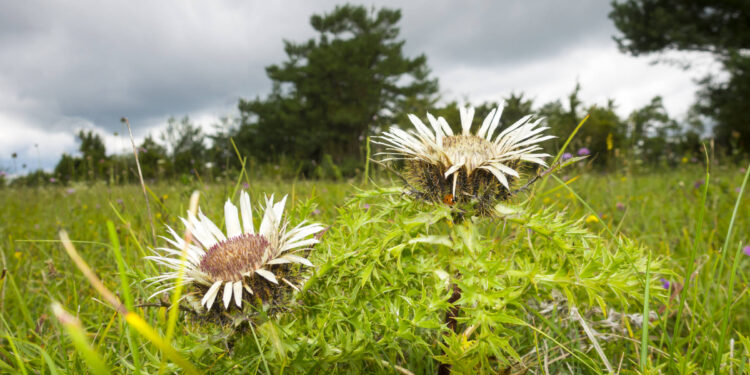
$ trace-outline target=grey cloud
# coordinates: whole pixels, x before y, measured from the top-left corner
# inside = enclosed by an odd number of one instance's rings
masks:
[[[63,123],[50,120],[56,116],[83,118],[107,129],[115,129],[119,116],[128,115],[136,123],[171,114],[180,114],[220,106],[241,96],[250,97],[265,93],[270,87],[264,71],[265,65],[283,60],[282,39],[301,40],[313,35],[307,20],[312,13],[330,11],[336,2],[296,2],[271,5],[265,2],[109,2],[87,1],[71,3],[30,1],[5,4],[0,16],[0,82],[21,98],[32,98],[39,107],[34,115],[43,127],[59,129]],[[411,54],[426,52],[436,72],[458,66],[510,64],[555,53],[594,30],[607,30],[606,2],[597,1],[581,2],[487,2],[465,3],[444,1],[399,3],[386,1],[375,6],[404,7],[401,28]],[[0,109],[16,110],[0,103]]]
[[[548,1],[497,1],[475,2],[429,1],[405,4],[403,29],[407,39],[407,45],[425,51],[432,64],[442,68],[481,66],[512,65],[559,54],[582,42],[610,43],[614,28],[607,16],[610,6],[608,2],[599,0],[573,1]]]
[[[280,9],[270,7],[262,8],[262,4],[226,3],[214,5],[210,2],[193,5],[176,1],[167,6],[159,2],[123,3],[93,2],[49,3],[42,9],[30,2],[19,2],[7,5],[0,22],[5,25],[0,36],[0,82],[18,98],[31,98],[38,106],[37,125],[49,128],[64,126],[59,122],[50,121],[44,112],[59,116],[84,118],[108,129],[118,126],[116,120],[125,115],[141,120],[168,114],[180,114],[224,104],[228,100],[236,101],[240,95],[252,95],[264,92],[269,86],[262,67],[282,57],[280,33],[299,34],[307,25],[272,23],[267,13],[279,13]],[[0,110],[11,111],[20,109],[7,102],[0,104]]]
[[[330,0],[281,2],[225,0],[188,2],[181,0],[151,1],[87,1],[66,2],[30,0],[0,3],[0,133],[8,132],[19,123],[34,129],[60,135],[84,127],[95,127],[109,133],[122,130],[120,116],[130,117],[137,137],[156,128],[169,116],[229,112],[234,110],[238,99],[265,95],[271,88],[263,67],[285,60],[282,40],[303,41],[314,35],[308,21],[311,14],[331,11],[338,2]],[[425,52],[444,93],[459,95],[477,90],[486,78],[473,76],[470,82],[450,82],[451,78],[469,76],[458,73],[475,71],[515,74],[530,65],[542,61],[553,64],[556,58],[569,53],[584,44],[611,50],[614,28],[606,16],[610,6],[608,1],[594,0],[573,1],[411,1],[380,0],[354,2],[376,7],[402,8],[401,37],[406,40],[405,51],[411,56]],[[34,156],[33,142],[16,137],[16,143],[4,145]],[[8,163],[7,156],[0,154],[0,165]],[[575,72],[566,81],[575,81]]]

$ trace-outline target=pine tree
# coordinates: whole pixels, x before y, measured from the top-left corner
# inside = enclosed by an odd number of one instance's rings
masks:
[[[273,92],[266,99],[241,100],[239,104],[242,122],[236,138],[245,151],[262,160],[271,160],[279,155],[284,155],[305,164],[319,162],[328,153],[337,164],[350,159],[360,159],[364,139],[374,127],[393,124],[395,113],[403,113],[402,108],[416,99],[422,102],[434,103],[437,90],[437,81],[430,78],[424,54],[410,59],[403,52],[404,41],[398,39],[399,31],[397,24],[401,17],[400,10],[385,9],[368,11],[365,7],[346,5],[337,7],[329,14],[311,16],[310,23],[318,34],[317,38],[301,43],[285,41],[285,51],[289,59],[281,64],[268,66],[266,71],[273,84]]]

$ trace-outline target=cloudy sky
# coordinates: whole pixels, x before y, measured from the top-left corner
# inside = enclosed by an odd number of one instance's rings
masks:
[[[315,36],[309,22],[310,14],[330,11],[340,1],[195,1],[177,0],[155,1],[102,1],[86,0],[73,2],[30,0],[0,3],[0,170],[13,171],[12,152],[18,153],[17,168],[24,162],[30,168],[52,169],[63,152],[74,153],[77,148],[74,133],[80,129],[94,129],[105,135],[108,151],[118,151],[129,145],[120,117],[129,117],[137,140],[164,128],[167,117],[187,115],[206,126],[219,117],[236,114],[237,99],[265,95],[271,88],[263,67],[284,60],[282,38],[300,42]],[[608,97],[615,99],[622,116],[647,103],[654,95],[662,95],[670,115],[681,117],[694,99],[695,79],[719,67],[707,57],[672,54],[661,57],[680,60],[697,58],[699,68],[685,71],[671,64],[652,64],[656,57],[635,58],[619,53],[612,38],[617,32],[608,17],[609,1],[445,1],[441,0],[400,2],[383,0],[357,2],[369,6],[402,7],[401,35],[406,41],[406,53],[411,56],[425,52],[445,100],[493,101],[512,92],[524,92],[538,104],[563,97],[580,81],[584,102],[605,104]]]

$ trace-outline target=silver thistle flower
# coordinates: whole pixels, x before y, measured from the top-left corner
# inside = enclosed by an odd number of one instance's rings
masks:
[[[385,152],[379,153],[388,157],[384,160],[406,160],[408,177],[429,197],[441,200],[448,192],[453,199],[461,200],[464,196],[475,197],[482,195],[505,196],[509,194],[511,182],[520,176],[518,170],[522,162],[528,162],[546,166],[544,159],[548,154],[539,152],[541,148],[538,143],[554,137],[541,133],[549,127],[539,126],[542,119],[533,119],[533,115],[528,115],[496,134],[500,121],[503,108],[499,107],[492,110],[475,133],[470,132],[475,110],[470,106],[460,109],[462,133],[456,135],[443,117],[436,118],[428,112],[427,117],[431,127],[426,126],[418,117],[412,114],[408,116],[416,130],[405,131],[397,127],[393,127],[378,137],[376,143],[386,147]]]
[[[147,279],[155,283],[176,281],[180,268],[184,267],[183,284],[193,284],[207,288],[200,304],[210,310],[217,297],[221,291],[224,308],[228,310],[233,296],[236,306],[241,307],[243,290],[249,294],[255,293],[250,285],[261,285],[269,288],[278,286],[279,281],[270,266],[295,262],[307,266],[313,266],[309,260],[293,253],[308,248],[319,241],[309,237],[324,229],[323,225],[302,223],[288,230],[288,222],[282,219],[286,196],[280,202],[274,202],[273,196],[266,199],[263,217],[257,232],[254,227],[252,209],[248,194],[243,191],[240,197],[240,210],[228,200],[225,204],[226,235],[213,222],[200,212],[197,217],[189,213],[187,218],[181,218],[183,224],[191,229],[196,242],[187,245],[186,263],[181,264],[180,259],[185,243],[182,237],[171,227],[166,228],[172,238],[162,237],[173,247],[165,247],[154,250],[155,255],[146,258],[167,267],[169,272]],[[173,282],[153,294],[150,298],[173,289],[177,286]],[[282,281],[295,288],[292,283],[281,276]]]

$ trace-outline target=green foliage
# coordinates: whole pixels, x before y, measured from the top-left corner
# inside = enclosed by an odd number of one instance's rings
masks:
[[[342,173],[338,166],[333,162],[331,155],[325,154],[322,160],[320,165],[316,166],[315,170],[313,171],[313,175],[317,178],[322,179],[326,179],[341,180],[343,177]]]
[[[525,115],[530,113],[545,117],[548,132],[558,137],[544,143],[548,153],[557,153],[559,147],[585,115],[591,116],[568,147],[571,153],[586,147],[592,154],[590,163],[599,168],[613,169],[623,167],[633,170],[645,165],[672,166],[699,158],[702,151],[699,134],[703,131],[700,111],[696,108],[685,124],[680,124],[667,114],[660,97],[656,97],[643,107],[634,111],[626,118],[618,117],[614,102],[610,100],[605,107],[583,103],[579,97],[580,87],[576,86],[564,102],[559,100],[535,108],[531,99],[526,99],[523,93],[513,93],[504,99],[505,105],[500,127],[506,127]],[[363,149],[363,155],[336,155],[321,145],[315,145],[321,153],[318,159],[268,151],[259,156],[252,151],[264,146],[248,146],[260,138],[250,137],[242,120],[222,119],[215,125],[215,134],[208,136],[202,133],[201,128],[185,116],[180,120],[170,119],[168,127],[158,139],[149,135],[137,148],[144,177],[150,181],[177,179],[185,183],[226,180],[240,169],[242,164],[236,155],[251,155],[245,161],[246,172],[256,176],[286,178],[312,177],[320,179],[338,179],[355,176],[362,172],[365,139],[358,143]],[[94,152],[86,151],[89,156],[62,155],[52,175],[31,174],[14,182],[15,186],[41,186],[54,178],[57,184],[68,184],[78,181],[105,181],[112,185],[138,181],[134,157],[129,153],[109,155],[94,162]],[[460,131],[458,102],[450,102],[441,107],[431,108],[412,100],[405,100],[404,104],[418,114],[427,112],[444,117],[455,131]],[[101,136],[91,133],[81,133],[81,150],[96,150],[101,155],[101,147],[83,146],[101,140]],[[476,106],[475,127],[498,104],[487,101]],[[287,141],[291,135],[271,129],[266,135]],[[737,132],[729,134],[735,145],[744,144]],[[311,146],[317,141],[315,137],[306,140]],[[211,147],[206,149],[206,138],[211,138]],[[742,155],[731,155],[734,160],[741,160]],[[409,128],[404,118],[398,122]],[[718,156],[722,156],[722,149],[718,149]],[[274,155],[272,163],[267,155]]]
[[[285,40],[285,50],[289,61],[267,67],[267,73],[273,84],[273,92],[266,99],[241,100],[239,105],[242,121],[235,138],[240,150],[261,161],[277,162],[280,154],[301,161],[303,170],[309,172],[315,162],[320,162],[325,154],[330,154],[336,164],[348,157],[363,159],[362,143],[373,128],[392,123],[394,113],[401,113],[407,102],[433,103],[438,81],[430,79],[425,55],[409,58],[403,55],[404,41],[398,39],[399,30],[397,24],[401,17],[400,11],[384,8],[377,11],[369,11],[363,6],[337,6],[332,13],[311,16],[310,23],[318,34],[317,38],[298,44]]]
[[[750,99],[750,59],[743,51],[750,49],[750,7],[747,2],[730,0],[707,1],[695,0],[628,0],[623,2],[613,2],[613,9],[609,16],[623,36],[614,37],[622,51],[636,55],[672,50],[708,52],[716,56],[729,76],[729,80],[718,79],[711,74],[701,81],[702,87],[697,105],[698,111],[715,120],[714,134],[719,144],[734,150],[750,151],[750,123],[745,105]]]
[[[702,114],[715,119],[717,123],[713,130],[718,142],[729,150],[736,152],[740,150],[750,151],[750,115],[747,110],[747,104],[750,99],[750,57],[734,53],[722,61],[725,70],[729,75],[729,79],[725,81],[709,76],[702,80],[702,89],[698,94],[699,100],[696,104],[697,110]]]
[[[88,180],[101,179],[105,177],[107,172],[109,159],[106,154],[106,148],[100,135],[92,131],[84,132],[82,129],[77,136],[78,137],[80,157],[75,157],[65,154],[62,155],[61,159],[56,166],[53,173],[62,181],[66,182],[72,180],[84,179]]]
[[[724,54],[732,50],[738,50],[750,47],[750,29],[746,21],[750,13],[750,7],[742,1],[726,0],[703,1],[699,0],[628,0],[621,2],[613,2],[613,9],[609,16],[623,35],[615,38],[621,50],[636,55],[670,49],[679,50],[704,51],[719,54]]]
[[[85,132],[81,130],[78,134],[78,138],[80,143],[79,149],[84,159],[98,161],[106,158],[106,150],[102,139],[100,135],[91,131]]]
[[[212,160],[211,152],[205,148],[204,135],[200,127],[192,122],[188,117],[184,117],[179,121],[171,117],[167,123],[167,127],[162,133],[160,137],[163,144],[158,143],[153,136],[149,135],[136,147],[143,176],[150,181],[168,178],[181,178],[185,176],[200,176],[211,164],[206,165]],[[108,155],[101,136],[93,131],[85,132],[81,131],[78,135],[80,157],[63,154],[50,177],[63,184],[68,184],[78,181],[85,181],[91,183],[98,181],[107,181],[110,185],[138,181],[136,165],[132,150],[119,154]],[[31,186],[39,186],[49,179],[31,179],[27,177],[16,183]]]
[[[662,98],[657,96],[653,98],[649,104],[631,113],[628,120],[631,133],[630,140],[633,152],[644,159],[655,163],[675,160],[677,156],[688,154],[696,150],[690,145],[683,143],[679,136],[679,127],[674,119],[670,119],[662,103]]]
[[[361,191],[347,201],[353,189],[349,184],[305,181],[281,183],[276,179],[252,181],[253,198],[264,192],[291,194],[288,206],[292,222],[305,218],[332,225],[310,256],[315,265],[305,289],[276,315],[257,315],[252,330],[246,322],[238,327],[216,325],[182,313],[171,344],[201,371],[243,373],[391,373],[405,369],[415,373],[435,373],[440,362],[453,363],[457,372],[491,372],[509,366],[513,374],[549,366],[549,373],[606,373],[606,366],[585,331],[587,326],[615,369],[622,360],[621,373],[634,373],[640,366],[642,301],[645,284],[646,247],[652,252],[647,371],[698,373],[713,370],[716,360],[729,367],[730,338],[734,338],[734,373],[747,357],[750,300],[746,299],[748,257],[735,251],[737,242],[748,243],[748,217],[740,207],[734,223],[735,233],[726,253],[724,272],[716,273],[741,178],[735,170],[719,167],[712,174],[705,201],[691,181],[705,177],[705,171],[689,168],[649,175],[584,175],[570,184],[598,212],[594,221],[589,210],[551,180],[548,188],[531,193],[527,202],[511,202],[499,207],[498,217],[451,225],[452,214],[446,207],[406,201],[398,187]],[[141,193],[135,186],[105,188],[76,185],[74,193],[60,187],[0,190],[4,210],[0,211],[0,260],[7,273],[0,283],[0,372],[18,372],[21,362],[28,373],[86,373],[86,355],[74,349],[62,326],[50,317],[49,302],[57,300],[79,319],[90,344],[112,373],[134,373],[132,348],[138,348],[142,373],[156,373],[162,365],[162,353],[133,332],[106,307],[54,240],[60,227],[70,232],[80,252],[111,290],[130,289],[138,313],[163,336],[167,321],[165,309],[151,306],[159,301],[145,299],[154,289],[138,281],[159,271],[143,258],[151,245],[149,225]],[[173,184],[148,186],[159,199],[151,203],[158,229],[167,224],[178,227],[177,216],[184,213],[192,187]],[[224,200],[232,194],[232,185],[204,185],[201,206],[208,217],[221,217]],[[444,324],[452,282],[462,288],[456,334]],[[686,298],[682,333],[673,337],[678,299]],[[705,203],[705,225],[699,227],[696,212]],[[111,232],[119,237],[121,257],[114,251]],[[695,274],[683,292],[676,291],[690,273]],[[180,371],[172,362],[165,363],[166,372]],[[576,319],[569,301],[573,301],[583,321]],[[659,278],[665,278],[673,285],[665,290]],[[113,219],[114,233],[104,224]],[[726,331],[721,355],[719,340]],[[124,268],[127,277],[123,279],[117,269]],[[616,235],[602,234],[605,226]],[[690,249],[697,251],[692,263]]]
[[[549,211],[534,214],[527,212],[525,206],[515,206],[502,217],[454,224],[449,207],[403,201],[397,189],[361,192],[340,211],[337,221],[327,233],[323,247],[314,261],[319,267],[306,286],[297,311],[262,324],[274,326],[282,346],[267,345],[265,356],[272,368],[292,367],[293,372],[307,372],[315,366],[344,372],[386,370],[389,364],[398,365],[417,373],[433,372],[440,362],[450,363],[458,372],[491,373],[507,368],[524,366],[519,353],[526,353],[534,347],[530,325],[532,310],[539,312],[541,303],[583,308],[617,306],[618,310],[638,311],[643,295],[642,274],[646,267],[643,249],[626,240],[617,247],[584,229],[581,222],[566,220],[563,215]],[[445,316],[453,282],[461,291],[457,331],[446,328]],[[316,350],[314,361],[294,364],[291,359],[309,356],[309,350]],[[655,286],[652,292],[663,302],[667,293]],[[661,270],[658,265],[652,265],[656,276]]]
[[[55,177],[51,174],[39,169],[22,176],[15,178],[10,182],[10,186],[15,187],[23,187],[44,186],[57,185],[58,183]],[[0,180],[0,185],[5,186],[4,176]]]
[[[63,153],[54,170],[54,174],[60,177],[61,181],[69,181],[77,177],[77,170],[80,163],[77,159],[67,153]]]
[[[152,179],[163,176],[168,165],[166,148],[159,144],[149,135],[144,140],[142,144],[138,148],[138,155],[140,165],[144,178]]]
[[[179,122],[173,118],[169,118],[166,131],[161,135],[167,146],[168,154],[173,169],[182,173],[194,174],[202,172],[205,166],[205,147],[201,128],[192,123],[187,116],[182,118]],[[157,152],[152,145],[151,149]]]

